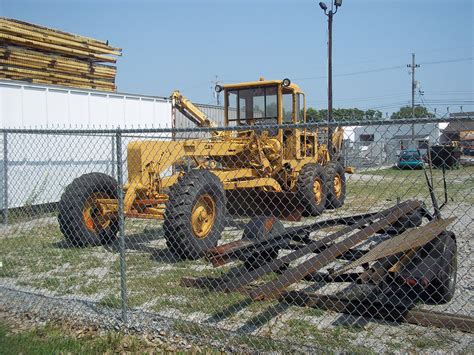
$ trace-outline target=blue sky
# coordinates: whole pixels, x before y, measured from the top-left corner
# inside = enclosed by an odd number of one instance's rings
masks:
[[[192,100],[201,103],[214,103],[211,81],[217,76],[223,82],[255,80],[262,76],[268,79],[290,78],[304,89],[309,105],[320,109],[326,107],[327,21],[315,0],[158,0],[154,1],[70,0],[0,0],[0,16],[10,17],[101,39],[108,39],[111,44],[123,48],[123,56],[118,59],[117,85],[120,92],[167,96],[174,89],[179,89]],[[474,0],[344,0],[334,20],[334,107],[379,108],[385,115],[410,102],[411,80],[406,66],[411,60],[411,53],[415,51],[417,62],[422,65],[417,71],[417,78],[424,93],[423,99],[431,108],[438,107],[438,113],[445,114],[447,105],[453,113],[463,104],[463,111],[474,110]]]

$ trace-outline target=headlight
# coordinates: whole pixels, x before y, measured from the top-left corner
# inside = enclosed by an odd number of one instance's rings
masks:
[[[283,87],[287,87],[290,86],[291,82],[290,79],[286,78],[282,80],[282,85]]]

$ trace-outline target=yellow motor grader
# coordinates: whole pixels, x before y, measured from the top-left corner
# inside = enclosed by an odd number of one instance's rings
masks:
[[[216,86],[216,91],[223,91],[225,100],[224,109],[224,130],[212,130],[208,137],[196,139],[142,140],[129,143],[127,152],[128,181],[123,187],[125,217],[164,220],[164,233],[168,246],[181,257],[196,258],[217,245],[225,224],[226,204],[234,201],[226,201],[226,192],[240,190],[256,190],[262,193],[294,194],[298,207],[307,215],[315,216],[321,214],[325,208],[337,208],[343,205],[345,197],[345,170],[339,159],[344,131],[339,127],[323,142],[318,141],[318,129],[283,128],[288,124],[306,123],[306,105],[304,93],[288,79],[260,81]],[[59,222],[61,230],[66,238],[75,244],[95,244],[107,242],[116,238],[118,227],[118,187],[115,179],[102,173],[88,173],[74,180],[66,189],[59,204]],[[181,113],[201,127],[218,126],[176,90],[171,96],[173,110]],[[247,130],[238,126],[253,126]]]

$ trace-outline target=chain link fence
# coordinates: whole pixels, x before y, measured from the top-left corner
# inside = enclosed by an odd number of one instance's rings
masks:
[[[40,312],[46,317],[61,317],[73,322],[124,326],[142,332],[173,332],[231,350],[329,351],[337,350],[369,352],[441,349],[452,351],[472,349],[473,316],[471,259],[474,207],[474,168],[469,150],[456,140],[441,145],[442,127],[450,122],[433,119],[413,121],[377,121],[337,123],[346,130],[340,150],[330,151],[317,135],[326,129],[323,125],[252,126],[217,129],[52,130],[3,130],[0,197],[4,223],[0,227],[0,307],[21,312]],[[464,144],[472,133],[465,128]]]

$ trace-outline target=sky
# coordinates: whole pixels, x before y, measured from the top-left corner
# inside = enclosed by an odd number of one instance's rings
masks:
[[[78,34],[105,40],[123,49],[123,56],[118,58],[117,86],[119,92],[160,96],[167,96],[176,88],[196,103],[215,104],[213,89],[215,80],[225,83],[256,80],[289,78],[306,92],[308,106],[320,109],[327,106],[327,19],[315,0],[135,0],[0,0],[0,16],[18,19]],[[380,109],[384,116],[411,102],[411,77],[407,66],[411,61],[411,54],[416,53],[416,62],[421,65],[416,71],[417,88],[416,103],[425,105],[432,111],[436,108],[439,116],[445,115],[449,106],[449,112],[474,111],[474,0],[345,0],[334,17],[333,41],[333,87],[334,107],[370,109]]]

